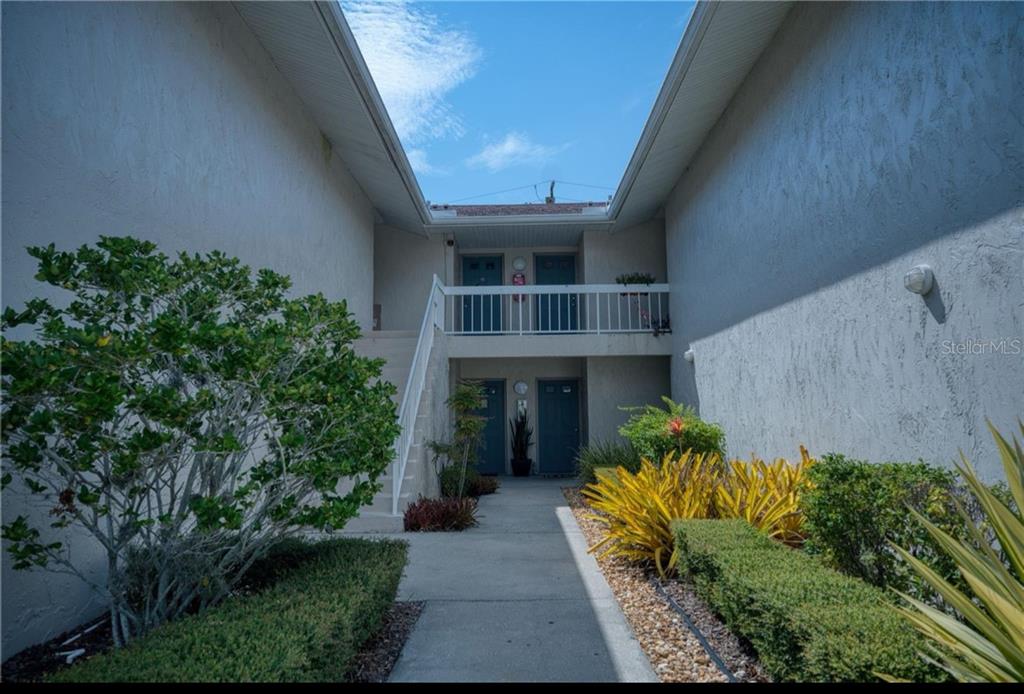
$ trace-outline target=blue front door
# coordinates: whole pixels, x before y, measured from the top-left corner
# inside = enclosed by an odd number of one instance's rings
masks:
[[[463,331],[472,333],[497,332],[501,331],[501,295],[467,296],[460,297],[462,301]],[[463,256],[462,261],[462,286],[500,286],[502,282],[502,256]]]
[[[541,380],[538,385],[538,471],[543,474],[571,474],[575,468],[575,460],[579,445],[579,380]]]
[[[481,381],[485,394],[485,401],[483,406],[473,414],[487,418],[482,443],[477,455],[477,470],[482,474],[503,474],[505,470],[505,405],[505,382],[501,380],[486,380]]]
[[[535,299],[539,330],[545,332],[572,332],[578,330],[577,296],[573,294],[540,294]],[[575,255],[538,255],[535,259],[536,284],[541,285],[575,285]]]

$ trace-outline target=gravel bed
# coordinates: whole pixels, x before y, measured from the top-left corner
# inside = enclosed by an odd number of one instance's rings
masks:
[[[728,682],[727,678],[716,666],[696,637],[690,632],[682,618],[658,592],[650,580],[657,573],[623,559],[606,557],[598,560],[598,564],[657,675],[664,682]],[[694,593],[691,587],[680,581],[670,580],[661,585],[685,611],[740,682],[765,682],[769,679],[748,648],[743,645]],[[585,516],[594,513],[576,488],[564,488],[563,492],[588,544],[592,545],[602,538],[604,525]]]
[[[386,682],[398,658],[407,639],[419,617],[424,606],[424,602],[395,602],[385,616],[382,625],[376,634],[362,646],[346,676],[346,681],[358,683],[381,683]]]

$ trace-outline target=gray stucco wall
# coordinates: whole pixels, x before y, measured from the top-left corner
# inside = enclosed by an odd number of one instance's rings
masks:
[[[588,432],[589,442],[622,440],[617,430],[631,415],[621,407],[633,407],[651,404],[663,407],[662,396],[670,394],[670,357],[594,357],[586,359],[586,387]]]
[[[440,234],[429,238],[384,225],[377,225],[374,246],[374,303],[381,306],[381,330],[420,330],[428,295],[435,273],[444,283],[448,283],[446,257],[453,253]]]
[[[613,284],[617,276],[634,272],[646,272],[654,275],[657,282],[664,282],[666,278],[665,237],[664,219],[653,219],[639,225],[612,233],[607,231],[585,231],[581,243],[582,265],[587,284]]]
[[[1007,434],[1024,410],[1024,106],[1024,5],[975,3],[796,4],[671,194],[666,213],[667,255],[677,353],[693,344],[697,361],[672,360],[673,396],[698,405],[703,416],[724,425],[731,454],[794,455],[800,442],[818,454],[832,449],[875,460],[920,458],[948,465],[961,448],[989,478],[1001,474],[983,418],[988,417]],[[902,274],[918,262],[932,264],[938,286],[926,300],[903,289]],[[969,340],[1005,340],[1001,349],[957,355]]]
[[[373,281],[373,208],[338,157],[325,149],[319,131],[231,4],[147,3],[4,3],[2,8],[3,116],[3,304],[17,305],[42,291],[32,279],[35,270],[23,247],[51,242],[68,249],[106,235],[131,234],[157,241],[165,251],[220,249],[256,267],[269,267],[292,276],[295,293],[322,292],[330,298],[345,298],[364,327],[370,324]],[[87,588],[76,580],[33,572],[12,572],[3,556],[3,657],[75,625],[99,611]],[[74,554],[102,581],[102,564],[93,544],[71,537]],[[26,510],[25,501],[6,491],[2,503],[5,523]]]

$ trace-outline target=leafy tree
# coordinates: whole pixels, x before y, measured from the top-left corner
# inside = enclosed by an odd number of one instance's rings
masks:
[[[440,459],[446,459],[438,473],[444,487],[443,477],[445,468],[455,464],[461,467],[455,496],[461,497],[465,495],[467,471],[476,463],[477,451],[481,443],[487,418],[474,413],[482,407],[486,397],[484,387],[479,381],[463,380],[456,387],[445,403],[455,419],[452,436],[449,442],[432,441],[427,444],[434,453],[434,463],[436,468]]]
[[[357,356],[350,345],[360,332],[344,302],[329,302],[321,294],[288,299],[289,278],[264,269],[256,273],[220,252],[167,258],[153,244],[131,238],[103,237],[97,244],[62,253],[49,246],[28,249],[39,265],[36,279],[71,292],[64,308],[35,298],[20,312],[7,308],[2,319],[2,443],[4,488],[17,478],[26,491],[53,504],[48,523],[54,528],[81,526],[98,541],[107,556],[107,583],[94,587],[108,598],[115,641],[120,646],[163,622],[221,600],[273,542],[307,528],[328,531],[342,527],[381,488],[377,480],[391,459],[397,428],[392,385],[379,380],[382,362]],[[71,559],[67,545],[47,541],[27,517],[21,516],[1,528],[16,568],[44,567],[89,579]],[[8,340],[9,330],[20,325],[34,326],[34,340]]]

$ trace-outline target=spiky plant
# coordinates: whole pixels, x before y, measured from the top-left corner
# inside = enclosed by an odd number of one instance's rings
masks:
[[[715,496],[715,507],[719,518],[741,518],[773,538],[791,545],[799,545],[803,539],[802,525],[804,517],[800,507],[800,490],[807,482],[807,473],[814,461],[805,448],[800,446],[801,460],[795,465],[780,457],[770,464],[754,456],[750,462],[734,460],[728,464]]]
[[[912,509],[912,513],[936,541],[955,561],[972,594],[960,591],[903,548],[895,548],[959,615],[960,619],[902,593],[907,605],[897,608],[916,629],[928,638],[930,643],[922,657],[946,670],[959,680],[969,682],[1024,682],[1024,518],[1024,452],[1015,436],[1010,443],[988,422],[998,448],[1015,508],[999,499],[990,488],[980,481],[971,463],[962,455],[957,468],[985,515],[991,534],[973,522],[964,509],[960,509],[969,532],[969,541],[957,540]],[[1017,421],[1024,438],[1024,422]],[[1001,553],[993,546],[992,535]]]
[[[604,514],[590,516],[608,527],[603,539],[589,549],[590,553],[606,547],[600,556],[620,556],[636,561],[651,561],[663,577],[674,570],[676,559],[671,523],[678,519],[707,518],[712,511],[714,495],[721,464],[717,454],[693,453],[689,451],[679,456],[674,453],[667,454],[657,466],[644,459],[638,472],[634,475],[620,465],[613,474],[601,474],[596,482],[583,488],[582,494],[589,499],[592,508]]]

